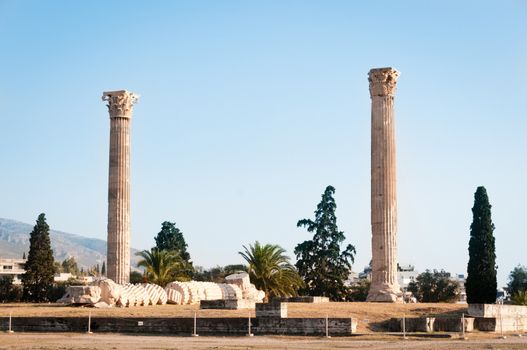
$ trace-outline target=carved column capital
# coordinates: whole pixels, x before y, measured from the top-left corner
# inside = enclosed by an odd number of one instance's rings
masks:
[[[371,69],[368,75],[370,94],[371,97],[378,96],[393,96],[395,93],[396,83],[400,73],[396,70],[390,67],[386,68],[379,68]]]
[[[109,112],[111,118],[131,118],[132,113],[133,109],[133,105],[138,101],[140,95],[124,90],[118,91],[111,91],[103,92],[102,99],[104,101],[108,101],[107,105]]]

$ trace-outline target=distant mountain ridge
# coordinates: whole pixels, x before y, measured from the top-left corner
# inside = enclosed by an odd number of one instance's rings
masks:
[[[51,229],[50,234],[51,243],[54,255],[56,261],[62,261],[67,258],[74,257],[80,267],[88,268],[97,264],[102,265],[102,262],[106,260],[106,252],[107,244],[105,240],[90,238],[75,234],[58,231]],[[0,258],[22,258],[24,252],[27,254],[29,250],[29,235],[34,226],[29,224],[10,219],[0,218]],[[139,259],[135,254],[138,250],[131,248],[131,266],[135,267]]]

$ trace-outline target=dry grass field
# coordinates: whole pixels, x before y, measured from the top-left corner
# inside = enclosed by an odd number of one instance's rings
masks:
[[[442,316],[459,315],[467,311],[467,306],[462,304],[450,304],[446,303],[396,304],[372,303],[359,302],[349,303],[344,302],[340,303],[332,302],[315,304],[303,303],[288,303],[288,317],[294,318],[299,317],[308,318],[327,317],[352,317],[358,320],[358,333],[371,332],[374,325],[394,317]],[[197,305],[171,305],[140,307],[99,309],[82,307],[73,307],[56,304],[0,304],[0,317],[8,316],[10,312],[14,316],[36,316],[45,317],[72,316],[88,317],[89,312],[94,317],[193,317],[195,312],[200,317],[216,317],[220,318],[231,317],[242,317],[255,316],[254,310],[200,310]]]
[[[520,338],[511,334],[505,339],[499,339],[498,334],[477,332],[469,334],[469,340],[460,340],[458,334],[451,334],[451,338],[441,339],[432,339],[410,336],[408,340],[402,340],[401,336],[372,332],[373,324],[382,322],[393,317],[413,317],[429,315],[440,316],[459,315],[466,311],[466,305],[454,304],[402,304],[358,303],[324,303],[318,304],[288,303],[288,317],[355,317],[359,322],[358,332],[363,336],[325,338],[321,337],[275,336],[235,337],[181,337],[113,334],[43,333],[19,333],[9,334],[0,332],[0,349],[48,349],[52,350],[77,349],[124,349],[128,350],[139,349],[295,349],[303,350],[320,349],[368,349],[372,350],[391,349],[416,349],[435,350],[458,349],[527,349],[527,337]],[[55,304],[0,304],[0,317],[8,316],[11,312],[13,316],[39,316],[43,317],[76,316],[87,317],[90,312],[95,317],[193,317],[195,312],[201,317],[246,317],[250,314],[254,317],[254,311],[218,310],[199,310],[197,306],[188,306],[171,305],[143,307],[100,309],[80,307],[68,307]]]

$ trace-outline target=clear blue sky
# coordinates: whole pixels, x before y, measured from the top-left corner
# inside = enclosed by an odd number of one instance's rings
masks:
[[[184,233],[194,262],[205,267],[242,262],[237,251],[256,240],[282,245],[293,257],[293,247],[310,236],[295,225],[298,219],[312,216],[326,184],[336,187],[338,224],[357,251],[355,270],[359,271],[370,261],[370,102],[367,78],[369,68],[391,66],[401,71],[396,99],[399,219],[399,262],[414,265],[421,271],[429,267],[465,273],[473,195],[478,184],[486,186],[493,208],[500,285],[504,285],[508,272],[519,263],[527,264],[527,237],[525,203],[527,196],[527,3],[523,1],[259,1],[0,1],[0,216],[31,223],[44,211],[51,228],[106,239],[109,118],[100,94],[105,90],[126,89],[142,94],[132,122],[132,246],[141,249],[150,248],[163,220],[175,221]]]

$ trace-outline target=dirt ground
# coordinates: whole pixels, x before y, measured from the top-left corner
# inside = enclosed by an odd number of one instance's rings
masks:
[[[288,317],[297,318],[341,317],[345,318],[354,317],[358,322],[358,333],[372,332],[376,324],[394,317],[445,316],[460,315],[467,312],[467,304],[435,303],[403,304],[392,304],[357,302],[332,302],[315,304],[303,303],[288,303]],[[13,317],[20,316],[60,317],[69,316],[88,317],[89,312],[94,317],[193,317],[196,311],[198,317],[219,317],[217,318],[255,316],[254,310],[200,310],[197,305],[165,305],[141,307],[101,309],[65,306],[58,304],[27,304],[15,303],[13,304],[0,304],[0,317],[9,316],[10,312]]]
[[[30,333],[16,333],[12,334],[0,333],[0,349],[47,349],[51,350],[78,349],[99,349],[103,350],[124,349],[128,350],[143,349],[231,349],[300,349],[304,350],[319,349],[366,349],[370,350],[391,349],[414,349],[435,350],[458,349],[527,349],[527,337],[515,337],[511,336],[506,339],[499,339],[495,336],[465,340],[455,339],[413,339],[403,340],[399,337],[390,337],[386,339],[373,340],[366,337],[342,337],[329,339],[316,337],[257,336],[253,337],[185,337],[157,336],[145,336],[110,334],[72,334],[56,333],[52,334]]]
[[[358,332],[364,334],[350,337],[335,337],[329,339],[318,337],[273,336],[237,337],[184,337],[111,334],[49,333],[0,333],[0,349],[48,349],[52,350],[75,349],[124,349],[128,350],[141,349],[297,349],[305,350],[318,349],[422,349],[429,350],[464,349],[527,349],[527,335],[522,337],[510,334],[504,339],[499,339],[498,334],[477,332],[468,334],[469,340],[461,340],[458,334],[444,334],[448,338],[441,339],[412,336],[405,340],[399,335],[390,335],[382,333],[372,333],[371,324],[385,321],[391,317],[444,316],[460,315],[467,312],[467,306],[460,304],[390,304],[368,303],[322,303],[318,304],[290,303],[288,309],[288,317],[355,317],[359,322]],[[89,313],[94,317],[193,317],[195,311],[199,317],[241,317],[254,316],[254,311],[242,310],[199,310],[197,306],[187,306],[172,305],[124,308],[99,309],[79,307],[68,307],[55,304],[0,304],[0,317],[13,316],[38,316],[45,317],[74,316],[87,317]]]

